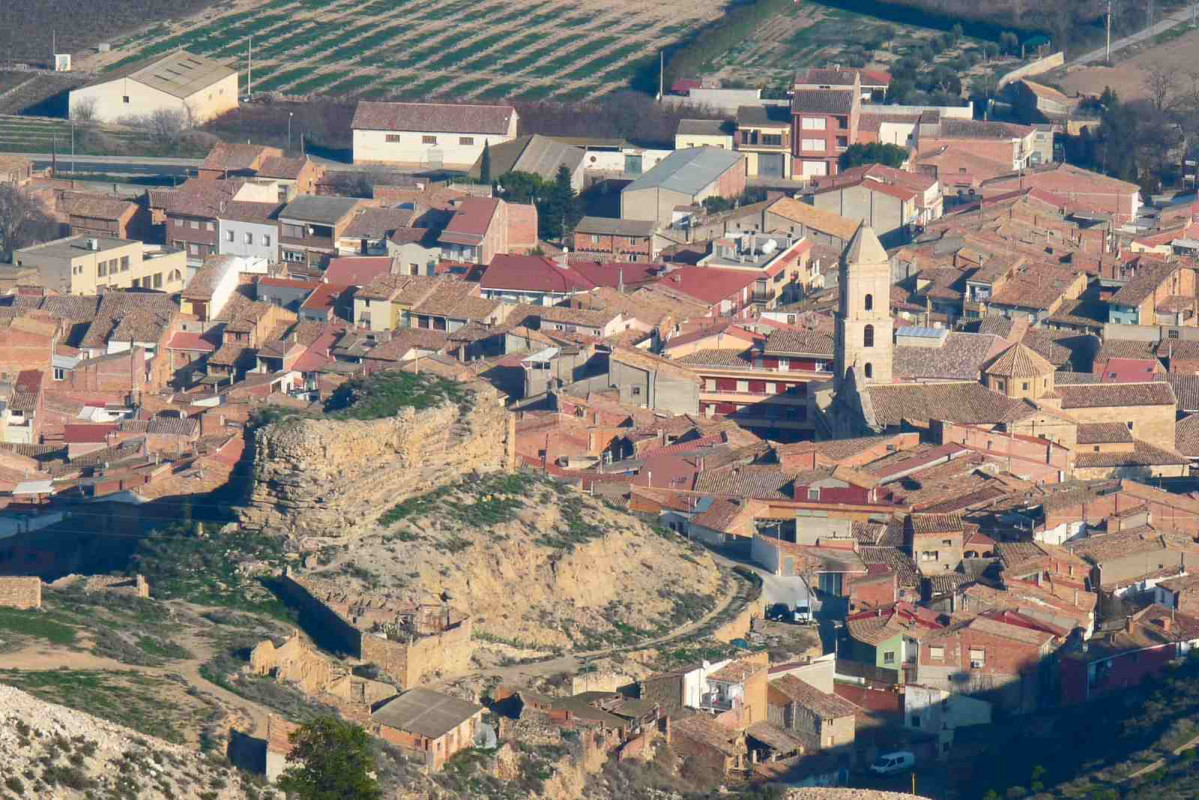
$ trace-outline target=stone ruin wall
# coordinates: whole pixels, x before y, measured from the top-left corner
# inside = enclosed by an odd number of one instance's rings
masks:
[[[18,577],[0,577],[0,607],[24,610],[41,608],[42,596],[42,583],[40,578],[35,576],[20,576]]]
[[[404,499],[430,491],[475,470],[482,472],[508,468],[514,463],[514,416],[508,413],[494,387],[476,381],[466,387],[473,393],[464,412],[451,403],[420,411],[402,409],[396,416],[377,420],[297,420],[269,425],[255,431],[255,484],[248,505],[241,510],[242,522],[248,526],[276,530],[299,536],[342,536],[376,520],[380,514]]]

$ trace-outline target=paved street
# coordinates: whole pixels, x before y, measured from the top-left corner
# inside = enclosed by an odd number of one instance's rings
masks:
[[[1164,17],[1152,26],[1131,35],[1112,41],[1111,50],[1113,54],[1132,45],[1139,43],[1165,32],[1179,25],[1191,23],[1193,13],[1191,9],[1182,9]],[[1101,63],[1105,60],[1106,52],[1105,46],[1085,54],[1069,62],[1068,66],[1080,66],[1093,63]]]

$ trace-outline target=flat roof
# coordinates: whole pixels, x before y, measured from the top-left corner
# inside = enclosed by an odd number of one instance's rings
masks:
[[[21,249],[16,251],[16,255],[34,253],[51,257],[72,259],[90,253],[97,253],[126,247],[140,243],[130,240],[80,235],[51,241]],[[89,240],[97,242],[95,248],[89,247]]]

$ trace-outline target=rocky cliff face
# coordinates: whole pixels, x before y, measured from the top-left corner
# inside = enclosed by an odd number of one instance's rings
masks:
[[[340,536],[377,517],[379,510],[409,496],[425,492],[473,470],[485,471],[503,468],[507,464],[510,420],[496,391],[486,384],[471,385],[472,397],[462,409],[450,402],[425,410],[402,409],[396,416],[377,420],[295,419],[265,426],[254,432],[254,485],[249,504],[241,511],[244,524],[297,535]]]

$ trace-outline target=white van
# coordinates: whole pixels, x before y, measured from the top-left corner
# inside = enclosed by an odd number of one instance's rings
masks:
[[[869,767],[869,771],[876,775],[887,775],[904,772],[913,769],[915,765],[915,755],[909,751],[896,751],[879,755],[875,762]]]

